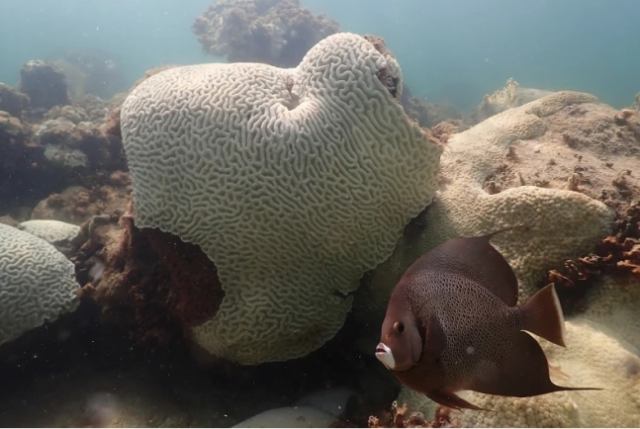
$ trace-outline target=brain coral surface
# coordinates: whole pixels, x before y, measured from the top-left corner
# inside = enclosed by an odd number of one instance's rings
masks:
[[[209,320],[192,328],[193,338],[211,353],[246,364],[289,359],[305,355],[328,341],[342,326],[361,276],[389,256],[406,223],[429,204],[435,191],[441,147],[429,139],[416,125],[408,121],[394,96],[401,83],[400,67],[391,55],[361,36],[342,32],[326,38],[310,50],[297,68],[283,69],[256,63],[210,64],[173,68],[148,78],[130,94],[123,105],[121,116],[124,145],[133,181],[136,226],[162,229],[200,247],[216,265],[225,296],[219,309]]]
[[[25,332],[40,325],[46,321],[53,321],[60,315],[74,310],[79,302],[76,293],[78,286],[75,279],[74,265],[61,253],[51,245],[42,239],[7,225],[0,224],[0,344],[13,340]]]

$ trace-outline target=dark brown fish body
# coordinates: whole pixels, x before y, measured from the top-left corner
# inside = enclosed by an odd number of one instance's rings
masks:
[[[484,393],[507,396],[530,396],[562,390],[576,390],[553,384],[549,378],[548,362],[537,340],[522,330],[528,330],[564,347],[564,322],[561,309],[552,284],[545,287],[522,306],[517,307],[518,286],[515,275],[506,261],[490,243],[492,235],[451,240],[435,248],[416,261],[407,271],[396,287],[390,299],[376,355],[407,386],[426,395],[438,403],[454,408],[478,408],[457,396],[455,392],[462,390],[472,390]]]

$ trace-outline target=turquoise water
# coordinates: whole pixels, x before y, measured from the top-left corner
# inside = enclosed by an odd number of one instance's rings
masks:
[[[475,2],[460,0],[405,0],[393,2],[378,0],[303,0],[301,4],[317,12],[322,12],[339,21],[342,29],[362,33],[372,33],[383,37],[399,59],[408,83],[413,92],[432,101],[450,101],[463,110],[473,109],[483,95],[503,86],[508,78],[514,77],[522,86],[553,90],[568,89],[592,93],[608,104],[620,107],[630,104],[635,93],[640,89],[637,77],[640,72],[640,27],[636,24],[640,11],[640,2],[633,0],[600,1],[554,0],[523,1],[489,0]],[[212,57],[204,55],[191,29],[192,20],[206,9],[209,0],[174,1],[170,0],[108,1],[64,0],[0,1],[0,81],[13,85],[18,82],[20,66],[29,59],[45,58],[69,47],[85,46],[110,52],[119,62],[128,82],[132,83],[148,69],[167,63],[195,63],[211,61]]]

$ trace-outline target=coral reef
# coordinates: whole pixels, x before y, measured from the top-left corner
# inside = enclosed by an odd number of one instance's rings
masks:
[[[38,237],[5,224],[0,224],[0,296],[0,344],[13,340],[27,331],[53,320],[62,314],[72,311],[77,307],[78,301],[77,291],[78,287],[75,278],[74,265],[51,245]]]
[[[472,113],[468,119],[468,122],[475,125],[490,117],[508,109],[520,106],[548,95],[552,94],[552,91],[542,90],[522,87],[512,78],[507,81],[504,88],[496,91],[490,95],[485,95],[482,102]]]
[[[640,200],[636,200],[622,213],[618,213],[614,233],[600,240],[593,252],[581,257],[564,261],[562,267],[550,270],[545,277],[542,283],[554,282],[565,311],[572,312],[585,310],[584,298],[592,287],[606,287],[598,283],[602,280],[607,285],[612,282],[618,285],[617,289],[622,292],[634,289],[633,283],[640,282]],[[636,198],[640,195],[640,189],[636,188],[634,194]]]
[[[51,63],[39,60],[32,60],[23,65],[20,71],[20,79],[19,90],[23,92],[29,96],[31,107],[35,109],[43,109],[47,110],[56,105],[64,105],[69,104],[66,79],[64,74],[58,67]]]
[[[226,56],[229,62],[259,62],[281,67],[295,67],[311,47],[324,38],[337,32],[339,28],[338,23],[322,15],[315,15],[305,8],[300,7],[298,0],[217,0],[193,23],[193,29],[206,53],[218,56]]]
[[[22,114],[23,110],[27,109],[30,101],[28,96],[3,83],[0,83],[0,111],[6,111],[8,114],[17,118],[22,118]]]
[[[630,190],[637,186],[637,179],[633,171],[638,163],[637,142],[633,128],[618,121],[619,111],[601,103],[591,95],[569,92],[558,92],[523,106],[507,110],[449,139],[441,160],[440,188],[433,202],[421,216],[410,224],[391,258],[376,268],[356,297],[357,311],[362,311],[363,320],[382,320],[388,296],[404,271],[414,260],[434,246],[454,237],[479,235],[517,224],[527,224],[530,228],[521,228],[496,236],[492,242],[505,256],[515,271],[520,283],[522,300],[539,288],[540,281],[549,269],[557,268],[565,260],[579,257],[593,251],[599,240],[611,234],[614,227],[614,219],[634,197],[617,186],[619,177],[623,174]],[[372,332],[369,348],[374,348],[377,334]]]
[[[125,212],[132,191],[129,173],[116,171],[92,187],[72,186],[65,189],[60,193],[54,193],[41,201],[36,205],[31,214],[31,219],[52,219],[79,225],[89,220],[94,216],[104,214],[112,214],[119,216]]]
[[[127,171],[121,140],[118,136],[109,134],[105,121],[107,112],[112,108],[110,103],[88,95],[82,102],[73,105],[55,106],[44,112],[40,109],[33,110],[30,105],[21,111],[22,120],[0,110],[0,174],[3,179],[0,183],[0,201],[4,202],[1,214],[10,214],[24,221],[25,207],[29,207],[39,200],[55,192],[59,192],[70,186],[83,185],[89,187],[103,184],[112,172],[118,170]],[[47,92],[45,86],[38,91]]]
[[[452,105],[436,103],[426,102],[412,95],[408,88],[405,86],[402,92],[401,102],[407,115],[418,122],[420,126],[427,128],[431,128],[443,122],[448,122],[461,121],[463,118],[462,114]]]
[[[123,76],[117,63],[112,54],[100,50],[83,48],[73,48],[65,50],[62,54],[52,58],[51,62],[63,72],[66,78],[69,95],[72,100],[81,100],[87,95],[97,96],[103,99],[108,99],[118,92],[126,89]]]
[[[145,80],[126,98],[121,115],[123,141],[134,185],[135,223],[138,228],[156,228],[178,236],[182,241],[199,245],[215,266],[225,294],[219,309],[209,314],[206,322],[190,326],[195,341],[214,354],[248,365],[303,356],[333,337],[343,323],[362,274],[387,258],[406,223],[430,203],[436,184],[441,145],[407,119],[393,94],[400,97],[401,70],[393,57],[361,36],[345,33],[328,37],[311,49],[296,69],[282,69],[260,64],[211,64],[168,69]]]

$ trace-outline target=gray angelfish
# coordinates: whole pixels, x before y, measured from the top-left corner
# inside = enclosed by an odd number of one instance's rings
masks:
[[[456,409],[466,408],[481,409],[456,395],[457,391],[468,390],[495,395],[525,397],[565,390],[599,390],[595,388],[560,387],[550,380],[548,361],[538,342],[526,330],[560,346],[566,346],[563,314],[553,283],[544,287],[522,305],[517,307],[518,287],[516,276],[506,260],[490,243],[490,239],[501,230],[485,236],[453,239],[431,250],[416,261],[405,273],[393,291],[382,327],[381,339],[376,349],[376,356],[401,382],[441,404]]]

